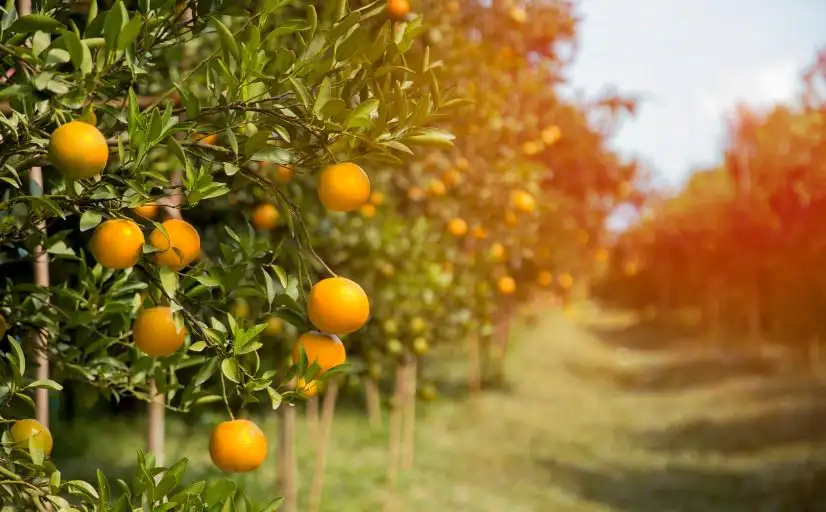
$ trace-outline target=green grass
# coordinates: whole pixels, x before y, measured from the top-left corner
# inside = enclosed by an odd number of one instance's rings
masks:
[[[475,407],[465,400],[446,399],[419,407],[414,470],[401,476],[400,497],[407,511],[511,512],[600,511],[769,511],[826,509],[822,478],[826,448],[826,412],[820,402],[826,379],[819,373],[805,371],[779,356],[740,346],[735,350],[692,337],[684,337],[633,325],[629,316],[584,311],[573,320],[557,312],[542,314],[536,326],[517,325],[508,370],[510,385],[506,392],[487,391]],[[362,411],[342,407],[333,426],[322,511],[379,511],[385,499],[386,431],[369,429]],[[143,424],[112,421],[61,435],[93,442],[84,457],[58,461],[67,477],[92,474],[94,466],[129,471],[136,447],[143,445]],[[192,469],[214,476],[206,449],[210,424],[219,418],[202,416],[188,429],[178,420],[169,421],[168,457],[189,456]],[[299,412],[299,495],[305,503],[314,458],[302,408]],[[256,497],[276,496],[273,445],[270,458],[259,472],[235,478]],[[465,378],[462,362],[440,364],[435,370],[459,383]],[[274,444],[277,435],[275,417],[258,418]]]

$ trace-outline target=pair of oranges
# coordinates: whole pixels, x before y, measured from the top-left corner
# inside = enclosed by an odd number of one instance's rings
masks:
[[[140,226],[130,219],[110,219],[98,225],[91,240],[90,249],[96,261],[106,268],[113,269],[124,269],[134,266],[140,258],[146,240]],[[163,230],[157,228],[152,231],[149,237],[150,244],[159,250],[153,256],[158,265],[169,267],[176,271],[181,270],[198,258],[200,251],[200,236],[192,225],[180,219],[169,219],[162,223]]]

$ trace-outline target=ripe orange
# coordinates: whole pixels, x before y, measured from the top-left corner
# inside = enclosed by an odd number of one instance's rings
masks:
[[[180,219],[170,219],[161,223],[167,233],[168,237],[157,228],[149,235],[150,244],[162,251],[155,253],[155,260],[159,265],[169,267],[176,271],[185,267],[198,258],[200,251],[200,238],[198,233],[192,225]]]
[[[324,334],[316,332],[309,332],[300,336],[293,348],[293,360],[297,363],[300,359],[302,347],[307,355],[308,365],[312,365],[315,361],[320,368],[318,377],[333,367],[346,363],[346,353],[344,345],[337,336]]]
[[[178,330],[171,309],[164,306],[143,309],[138,315],[133,324],[133,340],[136,346],[147,355],[155,357],[170,355],[174,353],[183,345],[187,332],[185,328]]]
[[[134,221],[126,219],[112,219],[99,224],[96,228],[90,244],[90,250],[95,260],[105,268],[114,269],[125,269],[134,266],[140,258],[145,240],[144,235],[139,226]]]
[[[52,452],[53,446],[53,439],[49,430],[43,425],[35,419],[23,419],[15,422],[10,431],[12,440],[17,448],[25,450],[29,449],[29,439],[33,437],[35,445],[39,447],[47,457]]]
[[[370,180],[364,170],[354,163],[346,162],[329,166],[321,174],[318,181],[317,189],[319,198],[323,205],[330,210],[346,212],[353,211],[369,200],[371,191]]]
[[[250,313],[250,309],[249,305],[245,299],[239,298],[234,301],[231,307],[231,313],[234,317],[239,318],[247,318]]]
[[[587,244],[588,243],[590,239],[590,235],[589,234],[586,230],[581,229],[577,231],[577,240],[583,245]]]
[[[154,219],[158,213],[159,207],[158,205],[152,203],[149,203],[133,208],[133,212],[138,216],[148,219]]]
[[[498,289],[501,294],[506,295],[510,295],[514,293],[516,289],[516,284],[513,278],[507,276],[500,278],[497,284]]]
[[[388,11],[391,18],[398,20],[404,19],[410,12],[411,8],[409,0],[388,0],[387,5]]]
[[[311,398],[317,395],[319,390],[318,387],[318,380],[313,380],[308,383],[302,378],[297,378],[296,381],[296,386],[295,390],[301,395],[307,398]]]
[[[367,203],[360,207],[360,212],[363,217],[367,218],[371,218],[375,216],[377,211],[376,207],[373,204]]]
[[[493,258],[497,261],[501,261],[505,256],[505,252],[506,254],[505,248],[502,244],[497,242],[492,245],[490,249],[490,253]]]
[[[513,211],[507,211],[505,215],[505,221],[507,225],[512,226],[516,226],[518,223],[518,219],[516,215]]]
[[[518,211],[528,213],[533,212],[536,208],[536,200],[532,194],[523,190],[514,190],[511,195],[511,201],[514,208]]]
[[[475,239],[482,240],[487,238],[489,234],[487,230],[483,227],[479,226],[475,226],[471,231],[471,234]]]
[[[209,445],[210,456],[215,466],[227,473],[242,472],[247,472],[257,469],[266,458],[268,446],[266,437],[259,427],[251,421],[246,419],[236,419],[219,423],[212,432]]]
[[[450,168],[443,173],[441,179],[447,186],[456,187],[461,181],[461,174],[458,170],[454,168]]]
[[[293,179],[294,175],[294,167],[291,165],[277,165],[275,169],[275,174],[274,179],[279,183],[285,184],[289,182]]]
[[[377,192],[373,192],[370,196],[370,203],[376,206],[379,206],[383,204],[385,200],[384,196],[381,192],[375,191]]]
[[[573,277],[568,273],[563,273],[558,277],[558,281],[560,285],[563,289],[569,289],[573,284]]]
[[[196,142],[200,142],[204,144],[213,145],[218,141],[218,134],[209,134],[211,135],[203,134],[197,134],[193,137]]]
[[[429,184],[428,188],[428,192],[433,196],[441,196],[445,195],[446,191],[446,187],[444,183],[437,179],[433,179]]]
[[[454,218],[449,221],[447,228],[449,232],[453,235],[457,237],[463,236],[467,233],[468,229],[467,222],[460,218]]]
[[[551,272],[544,270],[540,271],[537,277],[537,283],[541,286],[546,287],[552,284],[553,280],[553,276]]]
[[[609,252],[604,248],[599,248],[596,252],[594,257],[597,262],[603,263],[608,260],[609,254]]]
[[[76,179],[87,178],[100,174],[105,168],[109,157],[109,150],[107,142],[103,135],[96,127],[81,121],[72,121],[57,128],[50,137],[48,153],[49,159],[55,168],[68,178]]]
[[[469,169],[470,165],[470,164],[467,158],[463,157],[458,157],[455,162],[456,167],[460,169],[461,170],[465,170]]]
[[[251,221],[254,227],[259,230],[272,230],[277,226],[279,218],[279,213],[277,208],[271,204],[260,204],[253,209]]]
[[[417,187],[411,187],[408,191],[408,198],[413,201],[419,201],[424,198],[425,194],[421,188]]]
[[[550,146],[556,143],[560,139],[561,135],[561,131],[558,127],[554,126],[549,126],[542,131],[541,134],[542,141],[547,145]]]
[[[355,282],[342,277],[325,278],[317,283],[312,287],[308,300],[307,310],[310,321],[320,331],[331,334],[349,334],[361,328],[368,320],[370,313],[369,299],[363,289]]]

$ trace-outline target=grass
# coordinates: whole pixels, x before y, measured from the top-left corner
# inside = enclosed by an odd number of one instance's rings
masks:
[[[634,324],[628,316],[581,310],[569,315],[543,313],[535,326],[517,325],[507,373],[511,384],[506,392],[488,391],[474,405],[463,399],[446,399],[419,407],[415,469],[401,475],[400,492],[405,511],[451,510],[460,512],[651,511],[826,511],[826,406],[822,398],[826,377],[750,347],[724,348],[690,334],[681,336]],[[386,432],[371,430],[361,409],[340,408],[333,427],[322,511],[380,511],[385,499]],[[90,476],[98,465],[128,475],[136,447],[143,445],[143,424],[109,419],[104,423],[64,430],[63,439],[95,440],[82,457],[60,459],[65,477]],[[194,426],[172,419],[168,427],[168,457],[189,456],[191,468],[213,475],[206,448],[210,424],[219,417],[202,416]],[[252,494],[261,498],[275,495],[275,461],[272,455],[259,472],[235,478]],[[313,443],[299,413],[299,494],[305,505],[313,461]],[[446,362],[434,371],[464,380],[464,366]],[[273,416],[258,419],[274,444],[277,435]]]

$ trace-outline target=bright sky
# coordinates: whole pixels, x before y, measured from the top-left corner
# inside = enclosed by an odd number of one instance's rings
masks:
[[[797,90],[800,72],[814,57],[817,49],[826,47],[826,0],[580,0],[580,12],[584,19],[580,27],[579,55],[571,73],[574,84],[592,95],[605,85],[614,84],[621,90],[641,93],[646,97],[637,118],[624,126],[615,143],[622,151],[641,154],[658,174],[658,182],[667,187],[683,183],[693,165],[713,162],[720,156],[723,116],[740,99],[751,105],[790,99]]]

